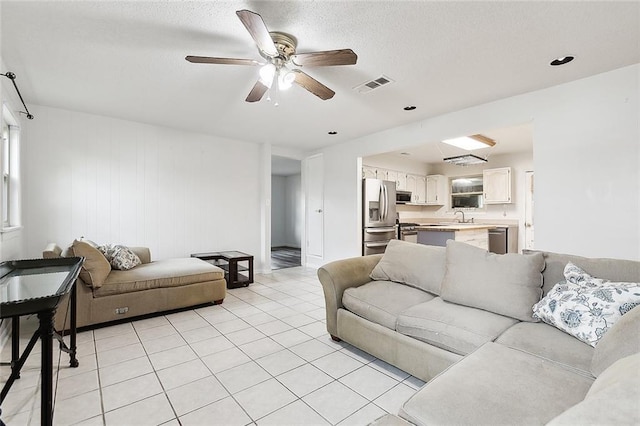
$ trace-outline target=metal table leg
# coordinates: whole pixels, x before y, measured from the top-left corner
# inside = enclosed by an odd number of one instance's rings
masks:
[[[53,411],[53,403],[52,399],[53,393],[53,339],[54,325],[53,320],[54,310],[50,311],[43,311],[38,313],[38,317],[40,322],[41,354],[41,378],[42,382],[41,393],[41,425],[48,426],[52,425]]]

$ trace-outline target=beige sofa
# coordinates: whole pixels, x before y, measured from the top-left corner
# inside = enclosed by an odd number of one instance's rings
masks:
[[[85,252],[74,254],[86,257],[85,264],[75,287],[77,299],[77,327],[83,327],[186,307],[209,303],[220,304],[226,296],[226,283],[223,269],[196,258],[179,258],[151,261],[150,249],[143,247],[130,247],[143,263],[129,270],[111,270],[108,266],[98,271],[93,262],[104,262],[100,259],[91,259],[92,254]],[[69,323],[67,299],[61,302],[62,308],[57,311],[54,324],[58,330],[68,329]],[[64,251],[55,244],[49,244],[43,252],[43,258],[50,258],[71,255],[68,249]],[[98,281],[96,276],[99,272],[106,276]]]
[[[569,261],[595,276],[621,282],[640,282],[640,262],[605,259],[594,259],[544,252],[498,256],[451,240],[445,248],[393,241],[385,254],[341,260],[323,266],[317,271],[325,294],[328,332],[337,340],[343,340],[427,382],[415,395],[405,402],[398,416],[390,415],[378,420],[377,424],[547,424],[640,424],[640,306],[624,314],[602,337],[595,348],[556,328],[532,317],[531,307],[557,283],[564,280],[563,271]]]

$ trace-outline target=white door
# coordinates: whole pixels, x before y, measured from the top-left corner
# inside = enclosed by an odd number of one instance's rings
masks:
[[[324,216],[323,201],[323,160],[322,153],[314,156],[307,158],[306,162],[307,210],[307,227],[306,231],[307,239],[307,255],[323,258],[323,220]]]
[[[525,239],[524,243],[525,249],[534,249],[534,225],[533,221],[534,185],[534,171],[527,171],[525,174],[525,183],[526,187],[525,194],[525,227],[524,231]]]

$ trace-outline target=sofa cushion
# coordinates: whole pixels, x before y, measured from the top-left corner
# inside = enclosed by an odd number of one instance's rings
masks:
[[[545,268],[543,272],[543,279],[544,283],[543,288],[544,294],[547,294],[556,283],[564,280],[564,269],[567,263],[571,262],[584,270],[593,276],[601,277],[605,277],[612,281],[623,282],[640,282],[640,262],[636,261],[604,258],[588,258],[572,255],[538,251],[526,250],[522,250],[524,254],[542,253],[545,259]]]
[[[441,298],[446,301],[482,309],[524,321],[537,322],[532,316],[532,306],[539,301],[542,295],[542,271],[544,267],[544,259],[541,253],[529,255],[511,254],[498,255],[464,243],[448,240],[446,251],[446,271],[441,290]]]
[[[590,367],[594,349],[590,346],[561,331],[554,327],[542,322],[536,323],[520,322],[508,329],[497,338],[495,342],[521,351],[530,353],[561,364],[585,374],[590,374]]]
[[[417,425],[460,424],[510,425],[515,424],[544,424],[583,399],[594,380],[575,373],[547,360],[495,343],[487,343],[431,380],[402,406],[400,416]]]
[[[424,291],[390,281],[373,281],[362,286],[349,288],[344,291],[342,302],[345,308],[357,315],[368,320],[395,331],[397,317],[401,312],[414,305],[433,299],[434,296]]]
[[[583,401],[570,408],[552,420],[548,425],[640,425],[640,410],[639,406],[640,396],[640,355],[639,353],[618,360],[603,372],[594,382]]]
[[[405,284],[439,295],[441,283],[444,276],[445,268],[446,249],[441,247],[417,244],[399,240],[391,240],[388,245],[382,258],[370,274],[371,279],[375,280],[392,281]]]
[[[129,270],[142,263],[140,259],[135,252],[134,252],[129,248],[125,246],[116,244],[107,244],[97,247],[100,251],[110,263],[112,268],[118,270]]]
[[[640,307],[636,307],[622,316],[600,340],[594,351],[593,357],[591,363],[591,371],[593,375],[598,377],[601,373],[619,359],[635,353],[640,352]]]
[[[640,305],[640,283],[615,283],[592,277],[581,269],[570,262],[565,266],[565,277],[567,281],[556,284],[550,292],[539,302],[533,306],[534,316],[555,327],[594,347],[607,332],[623,315],[634,307]]]
[[[517,320],[482,310],[446,302],[438,297],[430,301],[413,306],[402,312],[397,319],[396,330],[405,335],[412,337],[457,354],[465,355],[473,351],[485,343],[492,341],[505,330],[517,322]]]
[[[104,282],[102,287],[94,291],[94,296],[99,297],[145,290],[154,288],[173,287],[224,279],[224,271],[218,267],[196,258],[177,258],[173,259],[164,259],[141,265],[129,270],[121,271],[113,270]]]
[[[86,258],[80,272],[80,278],[88,285],[94,289],[97,289],[101,287],[111,271],[111,267],[108,261],[92,242],[88,240],[75,240],[72,245],[73,255]]]

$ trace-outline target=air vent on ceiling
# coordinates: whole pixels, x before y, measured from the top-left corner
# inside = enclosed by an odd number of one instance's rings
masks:
[[[395,81],[384,75],[382,75],[375,79],[366,82],[362,84],[355,87],[354,89],[360,93],[367,93],[371,91],[379,88],[383,86],[394,82]]]

